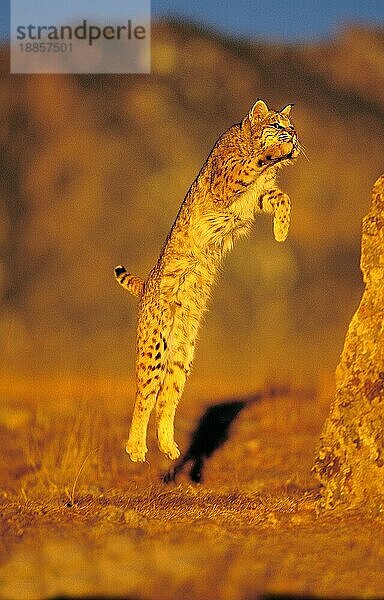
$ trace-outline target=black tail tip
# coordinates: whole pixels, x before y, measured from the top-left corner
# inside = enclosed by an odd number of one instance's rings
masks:
[[[124,273],[126,273],[126,270],[124,266],[118,265],[120,266],[115,267],[114,272],[115,272],[115,276],[118,277]]]

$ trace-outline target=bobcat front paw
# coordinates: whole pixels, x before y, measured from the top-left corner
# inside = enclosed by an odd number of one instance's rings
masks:
[[[263,157],[259,161],[259,166],[273,165],[283,160],[294,158],[298,155],[298,151],[295,146],[293,142],[284,142],[277,145],[273,146],[269,148],[265,151]]]
[[[289,197],[285,194],[281,194],[283,195],[277,197],[273,204],[273,212],[274,216],[273,221],[273,227],[275,240],[279,242],[283,242],[287,238],[289,230],[290,222],[291,205]]]
[[[146,455],[147,451],[146,443],[137,442],[133,442],[128,440],[126,447],[126,451],[129,455],[131,460],[134,462],[145,462]]]
[[[276,241],[280,242],[284,242],[286,239],[288,235],[289,229],[289,220],[288,222],[279,220],[275,216],[273,223],[274,236]]]

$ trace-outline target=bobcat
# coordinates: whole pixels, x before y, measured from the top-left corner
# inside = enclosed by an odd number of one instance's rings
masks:
[[[289,118],[292,104],[279,111],[270,110],[262,100],[257,100],[243,120],[229,128],[218,140],[188,192],[164,244],[157,262],[145,280],[129,274],[122,265],[115,268],[116,280],[126,289],[139,298],[136,370],[137,392],[129,439],[125,448],[133,461],[144,461],[147,451],[146,442],[147,428],[150,414],[156,404],[157,437],[160,450],[173,460],[178,458],[180,453],[174,438],[174,419],[176,408],[192,365],[198,329],[207,305],[216,274],[224,256],[232,247],[236,239],[249,233],[256,212],[272,213],[275,240],[282,242],[287,238],[290,221],[290,198],[276,186],[276,177],[279,167],[297,157],[300,151],[296,131]]]

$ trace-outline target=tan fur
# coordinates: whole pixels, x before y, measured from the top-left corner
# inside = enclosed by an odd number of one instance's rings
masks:
[[[137,386],[136,399],[130,433],[126,448],[133,461],[144,461],[147,452],[146,441],[147,426],[151,411],[156,407],[158,445],[171,460],[179,457],[179,451],[174,439],[174,414],[188,375],[191,369],[199,325],[206,308],[217,271],[223,257],[232,247],[236,239],[248,233],[257,212],[273,213],[273,228],[276,241],[284,241],[287,237],[290,220],[290,199],[276,184],[276,174],[281,164],[299,156],[299,147],[296,133],[289,119],[291,104],[278,113],[270,109],[259,99],[240,123],[234,125],[220,137],[188,192],[163,247],[157,262],[145,281],[127,274],[124,267],[118,267],[116,277],[124,287],[140,298],[138,322],[136,372]]]

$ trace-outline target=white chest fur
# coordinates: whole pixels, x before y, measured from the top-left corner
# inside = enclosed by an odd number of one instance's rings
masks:
[[[248,221],[254,219],[255,212],[260,212],[261,210],[259,203],[260,199],[267,190],[272,187],[272,182],[271,177],[267,179],[265,175],[262,175],[257,178],[253,184],[248,187],[246,191],[239,195],[237,199],[232,203],[229,209],[236,217],[242,221]]]
[[[192,241],[192,245],[198,251],[206,251],[209,246],[213,245],[221,247],[223,254],[231,249],[235,239],[248,233],[254,219],[255,213],[261,211],[259,203],[262,196],[267,190],[273,186],[273,181],[270,175],[266,176],[262,175],[232,202],[228,208],[208,209],[204,208],[194,215],[190,225],[190,237]]]

